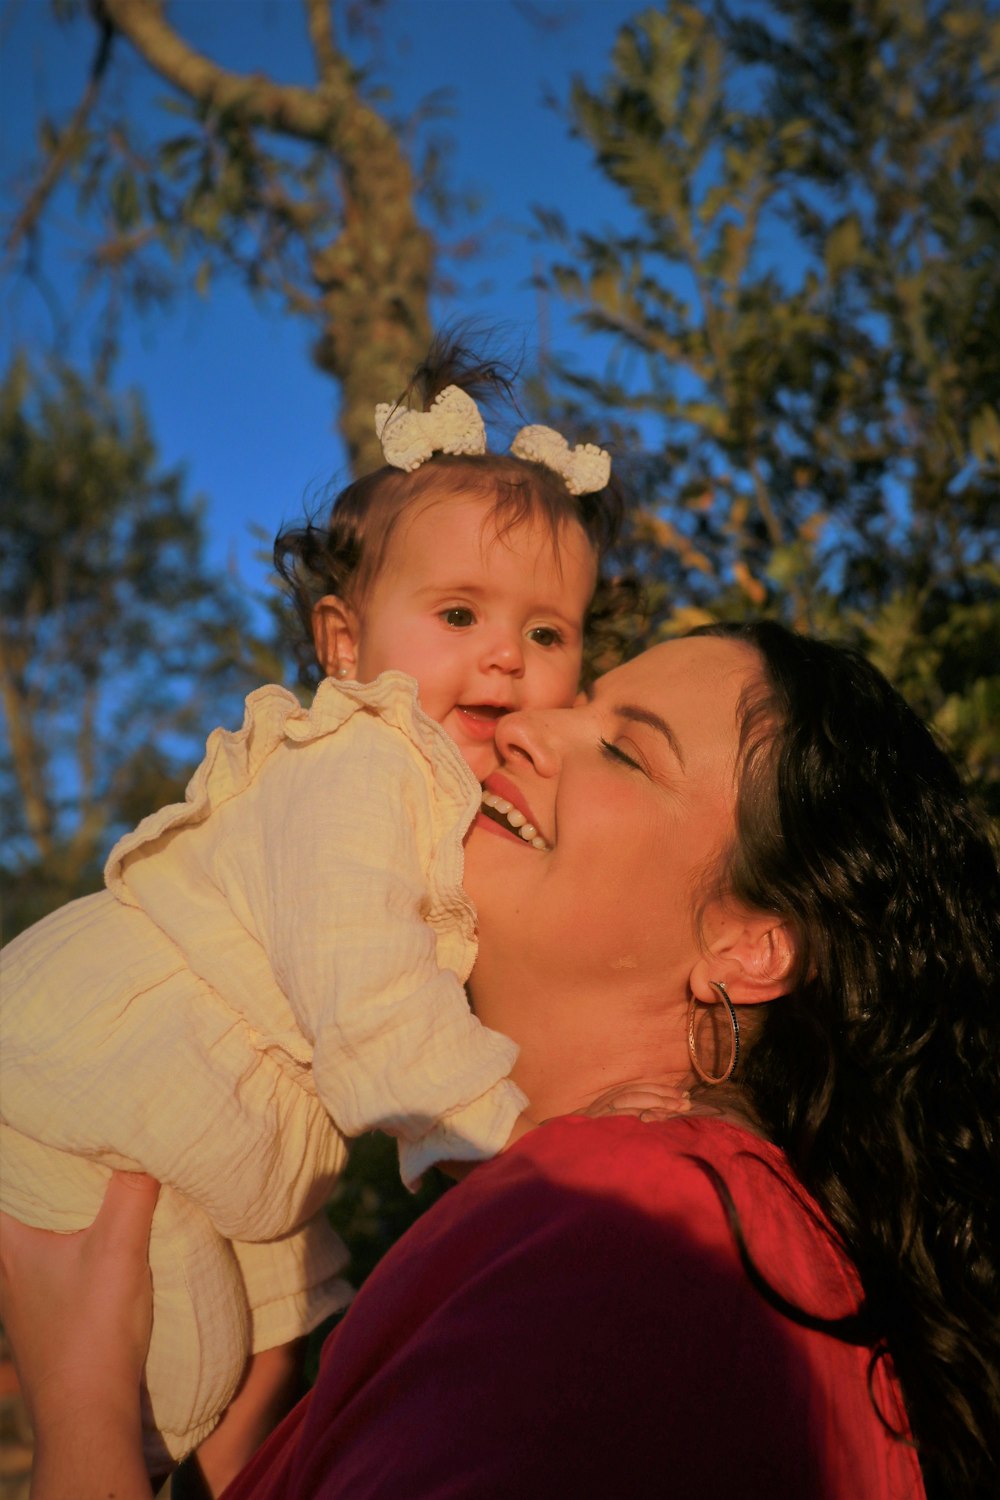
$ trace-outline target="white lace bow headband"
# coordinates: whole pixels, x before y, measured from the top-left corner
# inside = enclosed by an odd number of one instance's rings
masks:
[[[408,472],[416,470],[435,453],[479,455],[487,452],[485,427],[476,403],[466,392],[453,385],[442,390],[426,413],[380,402],[375,408],[375,427],[387,464]],[[509,450],[514,456],[543,464],[560,475],[572,495],[590,494],[604,488],[610,479],[611,461],[607,452],[592,444],[578,445],[571,449],[563,436],[554,430],[537,424],[520,429]]]

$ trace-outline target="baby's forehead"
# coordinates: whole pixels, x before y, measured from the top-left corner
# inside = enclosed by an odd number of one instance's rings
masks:
[[[489,567],[498,547],[533,554],[546,553],[559,562],[567,554],[597,561],[597,549],[578,516],[554,513],[540,501],[525,496],[514,502],[501,490],[479,486],[464,488],[455,486],[442,491],[432,487],[414,499],[396,519],[384,556],[394,551],[398,562],[400,552],[419,548],[431,541],[434,545],[479,554],[483,567]]]
[[[596,556],[596,550],[580,521],[573,516],[552,516],[542,505],[512,507],[502,502],[504,498],[473,493],[429,497],[427,501],[400,530],[402,545],[418,541],[418,535],[433,536],[443,545],[451,544],[477,551],[487,566],[498,550],[512,550],[548,557],[571,553]]]
[[[413,473],[395,476],[393,501],[370,528],[364,544],[357,599],[370,598],[372,590],[383,592],[417,571],[439,574],[445,560],[453,560],[458,570],[484,578],[507,571],[512,556],[528,573],[548,574],[545,591],[557,597],[587,595],[579,607],[585,610],[596,587],[600,557],[598,544],[588,530],[575,500],[561,486],[556,489],[524,463],[503,459],[485,466],[469,462],[428,463]]]
[[[417,491],[403,508],[400,520],[417,517],[435,508],[463,505],[479,511],[483,529],[498,535],[522,525],[545,528],[558,546],[565,529],[578,529],[587,535],[580,514],[572,504],[555,505],[529,482],[513,483],[496,474],[447,470],[437,475],[428,474],[426,486]]]

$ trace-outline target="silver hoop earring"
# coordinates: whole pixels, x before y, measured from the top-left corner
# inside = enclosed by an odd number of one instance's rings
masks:
[[[713,1086],[722,1084],[730,1078],[738,1062],[740,1051],[740,1040],[739,1025],[736,1011],[723,983],[710,981],[711,988],[716,991],[727,1010],[732,1036],[731,1053],[727,1067],[719,1076],[710,1075],[702,1068],[697,1058],[696,1046],[697,998],[692,994],[688,1010],[688,1022],[687,1045],[691,1064],[698,1077],[705,1083]]]

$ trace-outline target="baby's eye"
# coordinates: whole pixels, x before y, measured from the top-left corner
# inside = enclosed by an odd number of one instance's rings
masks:
[[[441,617],[447,625],[458,629],[467,628],[475,623],[475,617],[473,611],[467,607],[454,607],[442,612]]]
[[[559,631],[552,627],[535,627],[529,633],[529,638],[543,647],[552,647],[562,643],[562,637]]]

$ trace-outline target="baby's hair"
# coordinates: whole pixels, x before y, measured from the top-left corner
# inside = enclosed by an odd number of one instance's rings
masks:
[[[327,522],[283,529],[275,540],[274,563],[296,610],[301,630],[296,645],[300,681],[312,686],[323,676],[313,646],[313,609],[318,600],[331,593],[358,607],[378,576],[399,518],[420,503],[461,495],[491,501],[488,516],[500,536],[534,516],[546,524],[556,550],[565,523],[579,522],[594,549],[598,569],[618,539],[624,513],[623,497],[614,482],[591,494],[572,496],[561,476],[545,465],[508,454],[489,452],[475,455],[436,454],[410,473],[387,465],[348,484],[334,500]],[[454,336],[446,333],[436,339],[397,404],[425,411],[447,386],[457,386],[483,405],[502,397],[515,405],[512,387],[516,371],[501,361],[484,362]],[[603,615],[608,615],[608,586],[599,584],[595,598]]]

